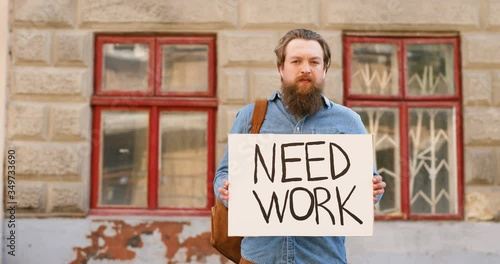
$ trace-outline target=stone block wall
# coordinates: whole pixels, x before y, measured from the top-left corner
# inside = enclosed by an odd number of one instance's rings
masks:
[[[15,150],[17,163],[16,172],[16,188],[19,216],[84,216],[88,210],[89,203],[91,127],[90,106],[89,102],[92,89],[93,32],[86,30],[76,30],[77,1],[69,0],[54,0],[45,2],[33,1],[10,1],[10,20],[11,30],[10,43],[9,80],[7,92],[7,141],[6,148]]]
[[[110,1],[102,0],[10,0],[10,22],[11,28],[10,43],[9,80],[7,92],[7,148],[16,150],[18,157],[17,185],[20,211],[24,216],[86,215],[89,203],[91,130],[90,99],[93,89],[94,34],[102,32],[165,33],[213,33],[217,35],[217,93],[220,101],[217,122],[217,164],[223,154],[229,129],[239,108],[255,99],[268,97],[272,91],[279,89],[279,78],[273,50],[279,38],[291,28],[304,27],[318,31],[327,39],[332,49],[333,61],[327,76],[326,96],[340,104],[343,98],[342,61],[342,31],[347,30],[375,33],[386,31],[396,31],[402,34],[418,34],[422,32],[458,32],[461,36],[464,150],[465,216],[467,220],[498,220],[500,216],[500,20],[500,3],[495,0],[471,0],[420,1],[398,0],[349,1],[341,0],[286,1],[202,0],[181,1],[171,0]]]

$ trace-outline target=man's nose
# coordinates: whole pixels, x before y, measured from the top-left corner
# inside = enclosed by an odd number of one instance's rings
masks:
[[[301,68],[301,73],[304,74],[308,74],[312,71],[311,70],[310,66],[306,63],[304,63]]]

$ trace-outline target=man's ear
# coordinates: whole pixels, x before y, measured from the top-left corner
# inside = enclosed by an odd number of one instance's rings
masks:
[[[279,66],[278,65],[278,69],[281,79],[283,79],[283,65]]]

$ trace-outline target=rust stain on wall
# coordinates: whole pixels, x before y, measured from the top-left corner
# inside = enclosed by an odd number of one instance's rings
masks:
[[[185,262],[190,262],[191,258],[199,262],[206,262],[207,257],[213,255],[218,255],[218,253],[210,244],[210,232],[205,232],[194,237],[190,237],[181,243],[178,238],[186,225],[190,225],[190,222],[153,222],[143,223],[133,226],[121,220],[109,221],[102,221],[93,221],[99,224],[98,228],[87,236],[91,241],[91,245],[86,247],[76,247],[72,249],[76,252],[76,258],[70,264],[80,264],[87,263],[91,260],[109,259],[112,260],[134,260],[136,253],[128,248],[142,248],[144,245],[141,239],[141,235],[151,236],[156,230],[160,232],[162,241],[166,248],[165,263],[179,263],[172,259],[182,247],[186,249],[186,257]],[[227,261],[222,255],[219,262],[223,263]],[[113,231],[109,230],[105,230],[111,227]]]

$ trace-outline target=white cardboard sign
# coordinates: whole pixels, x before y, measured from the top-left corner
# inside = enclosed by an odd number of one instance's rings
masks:
[[[228,236],[373,236],[373,158],[372,135],[348,135],[344,134],[328,135],[310,134],[306,135],[258,134],[230,134],[228,140],[229,166],[229,205]]]

